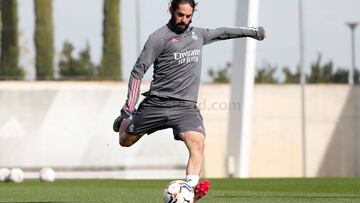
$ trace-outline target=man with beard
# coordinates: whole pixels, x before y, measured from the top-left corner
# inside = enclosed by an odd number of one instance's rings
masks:
[[[243,27],[208,29],[199,28],[190,26],[197,3],[193,0],[171,0],[169,11],[171,15],[171,19],[167,24],[151,34],[134,66],[129,80],[127,100],[121,111],[121,115],[115,120],[113,125],[114,131],[119,132],[119,141],[121,146],[125,147],[129,147],[136,143],[143,135],[152,133],[158,130],[169,128],[173,129],[174,140],[183,141],[189,151],[189,157],[186,172],[186,181],[188,185],[194,188],[195,194],[195,201],[203,196],[207,193],[210,186],[208,179],[199,183],[199,177],[201,173],[204,156],[204,147],[205,131],[202,117],[199,110],[196,105],[200,81],[201,68],[202,46],[209,44],[216,41],[244,37],[251,37],[262,41],[265,37],[265,30],[261,27]],[[154,67],[153,79],[151,83],[150,90],[142,94],[146,97],[135,111],[135,106],[138,100],[141,81],[145,73],[153,63]]]

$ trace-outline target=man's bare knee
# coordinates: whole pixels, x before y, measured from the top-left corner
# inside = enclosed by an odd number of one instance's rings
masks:
[[[198,132],[185,132],[180,134],[180,138],[184,141],[188,148],[190,152],[197,153],[195,152],[202,153],[203,153],[205,146],[205,140],[204,135]]]
[[[123,147],[129,147],[133,145],[134,144],[128,141],[129,140],[120,139],[119,142],[120,146]]]
[[[133,145],[135,143],[132,143],[128,135],[125,134],[127,133],[123,133],[120,135],[119,142],[120,146],[123,147],[129,147]]]
[[[125,133],[120,134],[119,141],[120,146],[125,147],[130,147],[138,141],[141,137],[142,136],[132,135],[128,135],[128,134],[124,132]]]

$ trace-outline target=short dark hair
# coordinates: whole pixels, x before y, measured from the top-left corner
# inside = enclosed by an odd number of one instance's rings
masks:
[[[193,13],[195,10],[197,9],[195,9],[198,4],[198,3],[194,1],[196,0],[171,0],[170,5],[170,11],[172,11],[172,12],[177,10],[178,9],[180,4],[189,4],[193,9]]]

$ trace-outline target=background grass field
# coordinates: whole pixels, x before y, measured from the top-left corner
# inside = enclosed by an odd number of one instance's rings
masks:
[[[317,178],[315,179],[211,179],[211,189],[209,193],[201,202],[212,202],[216,203],[229,202],[334,202],[360,202],[360,178]],[[142,202],[146,203],[151,202],[155,202],[159,203],[163,202],[162,195],[163,188],[171,180],[57,180],[52,183],[43,183],[38,180],[26,180],[21,184],[11,183],[0,183],[0,202],[125,202]]]

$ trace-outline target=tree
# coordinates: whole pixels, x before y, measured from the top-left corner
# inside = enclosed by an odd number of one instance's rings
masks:
[[[276,79],[274,75],[277,69],[276,65],[275,67],[274,67],[269,64],[265,67],[259,68],[257,71],[255,78],[255,82],[258,83],[276,84],[280,82]],[[230,81],[231,70],[232,64],[229,62],[227,62],[224,67],[220,67],[219,69],[215,70],[212,68],[209,69],[208,74],[212,79],[213,84],[214,83],[229,83]]]
[[[299,84],[300,82],[300,77],[299,68],[298,66],[298,71],[296,73],[292,73],[292,72],[289,67],[284,67],[282,70],[283,74],[285,75],[285,79],[283,83],[288,84]]]
[[[0,3],[2,25],[1,38],[1,45],[0,68],[0,75],[1,79],[23,79],[24,75],[24,71],[20,68],[18,64],[19,58],[18,35],[18,30],[17,25],[18,21],[17,10],[17,0],[1,0]]]
[[[276,66],[272,66],[269,64],[265,65],[267,66],[258,69],[255,78],[255,82],[258,83],[275,84],[279,83],[275,77],[274,75],[277,69],[277,67]]]
[[[230,62],[227,62],[224,67],[220,68],[216,71],[214,69],[210,68],[208,72],[208,75],[212,78],[212,82],[215,83],[229,83],[230,79],[230,70],[231,66],[232,66]]]
[[[53,31],[52,4],[52,0],[34,0],[35,14],[35,32],[34,36],[36,55],[36,78],[39,80],[54,79],[54,58]]]
[[[354,84],[360,84],[360,72],[357,68],[354,72],[354,78],[355,76],[354,80]]]
[[[101,64],[99,70],[99,75],[101,79],[120,80],[122,77],[121,69],[120,42],[120,27],[119,23],[120,9],[120,0],[104,0],[104,9],[103,32],[103,50]]]
[[[329,83],[333,81],[331,81],[333,70],[333,62],[331,61],[323,65],[321,65],[321,61],[322,57],[321,54],[319,54],[316,62],[311,64],[311,73],[308,79],[308,82],[311,83]]]
[[[89,43],[87,43],[86,48],[80,51],[79,56],[79,58],[74,58],[72,54],[72,53],[74,49],[73,45],[69,42],[65,41],[67,42],[64,42],[63,49],[61,53],[59,64],[60,75],[61,79],[66,80],[91,80],[96,78],[96,71],[97,67],[96,66],[91,60],[90,51],[90,47]]]
[[[340,83],[344,84],[348,83],[348,77],[349,71],[345,69],[341,68],[338,68],[336,72],[333,75],[332,73],[331,81],[334,83]]]

